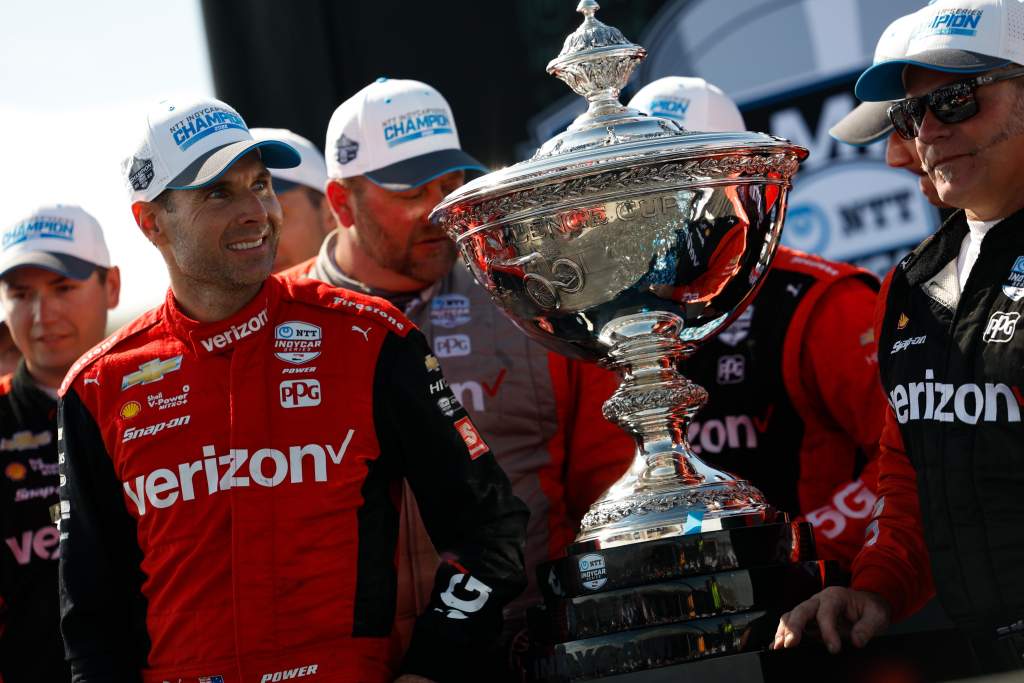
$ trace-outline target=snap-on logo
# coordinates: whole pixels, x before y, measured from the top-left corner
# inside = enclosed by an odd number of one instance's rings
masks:
[[[154,435],[164,430],[186,425],[190,422],[190,415],[184,415],[165,421],[144,427],[136,428],[129,428],[125,430],[122,436],[122,443],[126,443],[133,440]]]
[[[287,380],[280,383],[279,389],[281,406],[286,408],[311,407],[321,405],[321,387],[319,381],[315,379],[304,379],[302,380]]]
[[[222,332],[200,341],[206,352],[211,352],[215,349],[223,349],[252,334],[259,332],[266,324],[268,320],[268,312],[266,308],[245,322],[231,326]]]
[[[289,321],[276,326],[275,331],[274,351],[277,358],[286,362],[297,365],[303,364],[315,359],[320,356],[323,338],[322,330],[319,326],[301,321]]]
[[[343,442],[336,448],[330,444],[311,444],[291,446],[286,449],[260,448],[251,453],[246,449],[232,449],[226,454],[218,455],[213,444],[202,446],[203,457],[194,461],[181,463],[175,469],[159,468],[124,483],[124,489],[128,498],[135,506],[139,515],[144,516],[148,510],[168,508],[180,501],[196,500],[197,488],[195,479],[198,475],[198,492],[205,490],[208,496],[235,488],[249,487],[253,484],[264,487],[276,487],[283,483],[298,484],[303,483],[311,465],[314,482],[328,481],[328,460],[335,465],[340,465],[355,433],[355,429],[349,429]]]
[[[1021,423],[1020,397],[1017,389],[1003,383],[986,383],[982,385],[971,383],[956,385],[949,383],[936,382],[933,369],[927,369],[924,381],[897,385],[889,392],[889,402],[899,423],[903,424],[912,421],[960,422],[970,424],[981,422],[1002,422]]]
[[[927,340],[927,335],[923,335],[921,336],[913,337],[897,341],[893,345],[889,355],[893,355],[905,350],[913,346],[917,346],[925,344]]]

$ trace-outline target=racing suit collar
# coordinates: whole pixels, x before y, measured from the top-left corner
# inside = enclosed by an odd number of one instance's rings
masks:
[[[164,306],[166,319],[174,334],[191,348],[194,354],[201,356],[226,352],[262,336],[271,326],[271,321],[281,296],[281,283],[274,277],[270,277],[264,283],[258,294],[237,313],[223,320],[205,323],[194,320],[183,312],[169,288]]]

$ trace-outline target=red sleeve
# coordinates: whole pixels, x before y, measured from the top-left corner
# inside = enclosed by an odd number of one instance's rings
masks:
[[[617,425],[605,419],[602,413],[602,406],[619,385],[618,375],[592,364],[568,359],[558,354],[550,353],[549,359],[552,375],[567,378],[567,384],[556,380],[556,398],[559,403],[560,417],[564,419],[565,445],[564,479],[567,514],[577,524],[593,502],[625,472],[632,460],[635,449],[634,440]],[[559,384],[563,384],[563,391],[557,391]]]
[[[917,611],[935,594],[928,553],[923,534],[915,471],[907,455],[897,421],[891,408],[887,405],[878,458],[878,498],[866,531],[865,545],[854,561],[852,587],[881,595],[890,605],[894,623]],[[880,334],[891,277],[891,272],[883,283],[875,311],[874,327],[876,338]]]
[[[877,343],[872,321],[877,296],[875,290],[860,279],[849,277],[835,282],[815,301],[801,340],[800,382],[812,401],[812,418],[822,423],[821,429],[841,435],[858,446],[868,459],[858,479],[846,479],[853,466],[847,450],[834,462],[804,463],[803,471],[812,468],[814,476],[801,477],[800,501],[827,500],[825,504],[807,512],[804,518],[813,525],[819,556],[838,560],[848,568],[862,545],[865,531],[876,497],[878,444],[884,420],[885,398],[878,377]],[[804,446],[816,459],[828,454],[829,447],[814,449],[812,443]],[[827,495],[823,497],[822,478],[830,469],[834,472]]]

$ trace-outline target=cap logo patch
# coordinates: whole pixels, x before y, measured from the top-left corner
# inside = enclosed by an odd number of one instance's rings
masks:
[[[17,244],[36,239],[56,239],[68,241],[74,241],[74,221],[61,217],[50,217],[37,215],[30,220],[18,224],[3,234],[2,245],[3,249],[7,249]]]
[[[932,35],[955,35],[972,36],[976,35],[978,26],[984,10],[970,9],[948,9],[939,13],[928,23],[923,32]]]
[[[344,165],[354,160],[357,156],[359,148],[359,143],[350,139],[343,134],[336,144],[336,156],[338,163]]]
[[[429,108],[410,112],[383,121],[383,128],[384,138],[390,148],[401,144],[433,135],[452,134],[453,132],[447,110],[436,108]]]
[[[184,151],[202,139],[214,133],[231,128],[245,131],[249,130],[241,117],[233,112],[215,106],[201,109],[190,114],[185,118],[174,123],[169,130],[179,150]]]
[[[154,167],[151,159],[147,159],[132,157],[130,167],[128,171],[128,177],[131,187],[138,192],[147,189],[151,183],[154,177]]]
[[[650,107],[652,114],[665,115],[676,118],[684,119],[690,105],[690,100],[686,98],[681,99],[661,99],[652,101]]]

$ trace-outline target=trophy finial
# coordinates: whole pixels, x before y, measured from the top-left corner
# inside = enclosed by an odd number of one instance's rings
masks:
[[[584,126],[597,117],[623,113],[627,110],[618,100],[619,93],[626,84],[636,66],[646,55],[646,49],[627,40],[620,30],[602,23],[594,16],[600,5],[594,0],[580,0],[576,10],[585,16],[582,24],[567,37],[559,55],[548,64],[547,71],[562,80],[578,94],[586,98],[590,105],[587,113],[577,123]]]
[[[577,6],[576,11],[584,15],[588,19],[593,18],[596,11],[601,8],[595,0],[581,0]]]

